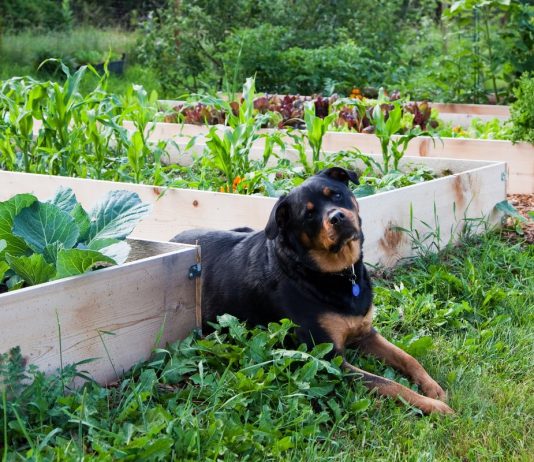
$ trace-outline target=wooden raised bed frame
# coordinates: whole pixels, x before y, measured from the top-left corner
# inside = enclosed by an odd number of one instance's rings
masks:
[[[98,382],[107,383],[114,381],[120,373],[139,361],[147,358],[155,347],[187,335],[193,327],[200,325],[200,279],[188,280],[189,268],[198,261],[198,248],[168,243],[159,243],[166,249],[158,255],[90,273],[0,295],[1,353],[18,344],[30,362],[50,373],[66,364],[92,358],[99,358],[83,366]],[[365,237],[364,254],[366,263],[388,267],[415,253],[410,236],[399,228],[411,229],[422,237],[440,234],[440,246],[455,240],[470,226],[475,233],[485,229],[483,223],[496,224],[501,218],[494,205],[505,199],[505,167],[503,163],[438,159],[420,159],[422,163],[437,171],[452,170],[453,174],[427,182],[358,199]],[[259,229],[264,228],[276,198],[241,195],[62,177],[0,171],[0,200],[5,200],[17,193],[33,193],[42,199],[51,198],[59,186],[71,187],[84,207],[93,206],[95,190],[101,195],[110,190],[122,189],[136,192],[142,200],[153,205],[152,213],[138,225],[131,237],[139,239],[166,241],[182,230],[197,227],[228,229],[244,225]],[[436,239],[431,236],[427,245]]]
[[[392,191],[384,192],[359,199],[365,237],[364,249],[365,261],[374,265],[393,266],[402,258],[413,256],[412,243],[407,233],[401,232],[398,228],[412,228],[422,235],[427,235],[439,226],[442,245],[457,238],[466,223],[465,219],[475,219],[483,218],[491,224],[497,223],[501,217],[494,208],[495,204],[505,199],[505,163],[474,161],[453,161],[445,159],[421,159],[417,161],[439,172],[450,170],[453,174],[430,181]],[[137,226],[131,237],[167,241],[180,231],[197,227],[227,229],[244,226],[260,229],[264,228],[276,198],[238,195],[205,191],[159,187],[102,181],[7,172],[0,172],[0,200],[4,200],[14,194],[33,191],[40,197],[51,197],[59,185],[72,188],[82,205],[92,203],[95,189],[101,194],[114,189],[124,189],[138,193],[142,200],[153,204],[152,213]],[[404,159],[404,164],[414,159]],[[413,222],[409,223],[412,210]]]
[[[510,110],[508,106],[502,105],[467,104],[440,103],[431,102],[430,106],[438,111],[441,120],[465,127],[469,126],[473,118],[478,118],[484,121],[488,121],[496,118],[502,121],[508,120],[510,117]]]
[[[188,279],[189,268],[196,263],[198,249],[194,246],[170,243],[147,242],[131,240],[133,254],[143,257],[124,264],[11,292],[0,294],[0,354],[18,345],[26,360],[46,373],[52,373],[66,365],[93,358],[95,360],[82,365],[78,370],[85,371],[97,381],[106,384],[117,380],[119,375],[140,361],[148,359],[153,349],[187,336],[200,322],[199,280]],[[44,177],[22,175],[17,177],[25,192],[34,192],[43,199],[51,196],[41,183]],[[2,180],[2,201],[16,193]],[[54,187],[64,184],[63,178],[57,178]],[[74,193],[80,192],[74,183]]]

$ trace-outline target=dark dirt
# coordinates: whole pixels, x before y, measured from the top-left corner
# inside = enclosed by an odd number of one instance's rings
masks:
[[[503,231],[505,236],[506,237],[513,240],[523,239],[530,244],[534,243],[534,220],[528,216],[528,211],[534,211],[534,194],[511,194],[507,196],[508,201],[518,210],[518,212],[527,219],[527,222],[520,224],[524,234],[522,236],[517,234],[513,229]],[[512,228],[514,227],[514,220],[508,217],[508,225]]]

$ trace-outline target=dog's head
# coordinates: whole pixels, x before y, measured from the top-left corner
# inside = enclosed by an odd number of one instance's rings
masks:
[[[304,254],[320,272],[339,272],[360,260],[363,240],[358,204],[348,185],[349,180],[358,184],[357,174],[336,166],[325,170],[312,177],[283,197],[275,204],[265,230],[267,238],[272,240],[280,236],[284,242],[292,246],[300,254]]]

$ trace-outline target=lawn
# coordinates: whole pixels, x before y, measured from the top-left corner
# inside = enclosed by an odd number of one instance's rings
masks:
[[[43,69],[38,68],[45,60],[51,58],[60,59],[73,69],[81,65],[89,63],[94,65],[105,61],[109,56],[111,60],[120,59],[122,55],[126,54],[126,64],[124,74],[120,75],[111,74],[107,83],[108,90],[122,95],[132,83],[143,85],[149,92],[153,90],[160,91],[160,86],[155,72],[137,63],[134,54],[135,43],[139,35],[136,31],[129,31],[119,28],[100,28],[84,25],[68,31],[54,30],[45,31],[30,29],[0,35],[0,59],[2,63],[0,70],[0,80],[7,79],[14,76],[23,76],[28,75],[41,80],[63,80],[63,74],[58,66],[49,65]],[[95,87],[99,79],[95,78],[85,78],[80,90],[86,94]]]
[[[4,445],[4,460],[216,460],[459,460],[529,460],[534,450],[532,431],[534,408],[533,348],[534,280],[534,246],[493,233],[464,241],[459,247],[447,249],[438,256],[424,256],[390,271],[375,274],[376,329],[418,358],[424,366],[449,392],[449,402],[457,414],[451,417],[423,416],[415,409],[367,393],[363,386],[340,371],[337,359],[329,363],[321,359],[330,346],[317,346],[309,355],[292,344],[291,325],[287,322],[249,331],[232,318],[223,316],[216,331],[201,339],[194,336],[156,352],[154,358],[106,389],[91,382],[76,390],[68,386],[76,370],[67,366],[60,375],[46,378],[33,370],[22,386],[18,354],[3,364],[2,376],[6,384],[1,397],[0,427],[8,444]],[[407,383],[399,374],[377,361],[354,355],[353,361],[365,369]]]

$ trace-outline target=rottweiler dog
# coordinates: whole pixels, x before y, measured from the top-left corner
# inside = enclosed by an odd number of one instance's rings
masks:
[[[264,230],[257,231],[247,228],[224,231],[195,229],[178,234],[171,241],[201,245],[203,281],[202,292],[203,322],[215,321],[218,314],[229,313],[250,324],[257,325],[288,318],[298,325],[297,333],[299,340],[311,345],[326,342],[334,343],[334,353],[343,356],[347,346],[355,346],[363,353],[375,356],[411,378],[420,388],[424,396],[395,382],[360,369],[344,360],[343,365],[362,379],[365,386],[385,396],[400,397],[425,413],[452,413],[451,408],[445,404],[446,394],[440,386],[414,358],[382,337],[372,326],[373,310],[373,297],[371,281],[363,262],[362,245],[364,241],[358,204],[348,185],[349,181],[358,182],[356,173],[338,167],[325,170],[307,180],[276,202]]]

